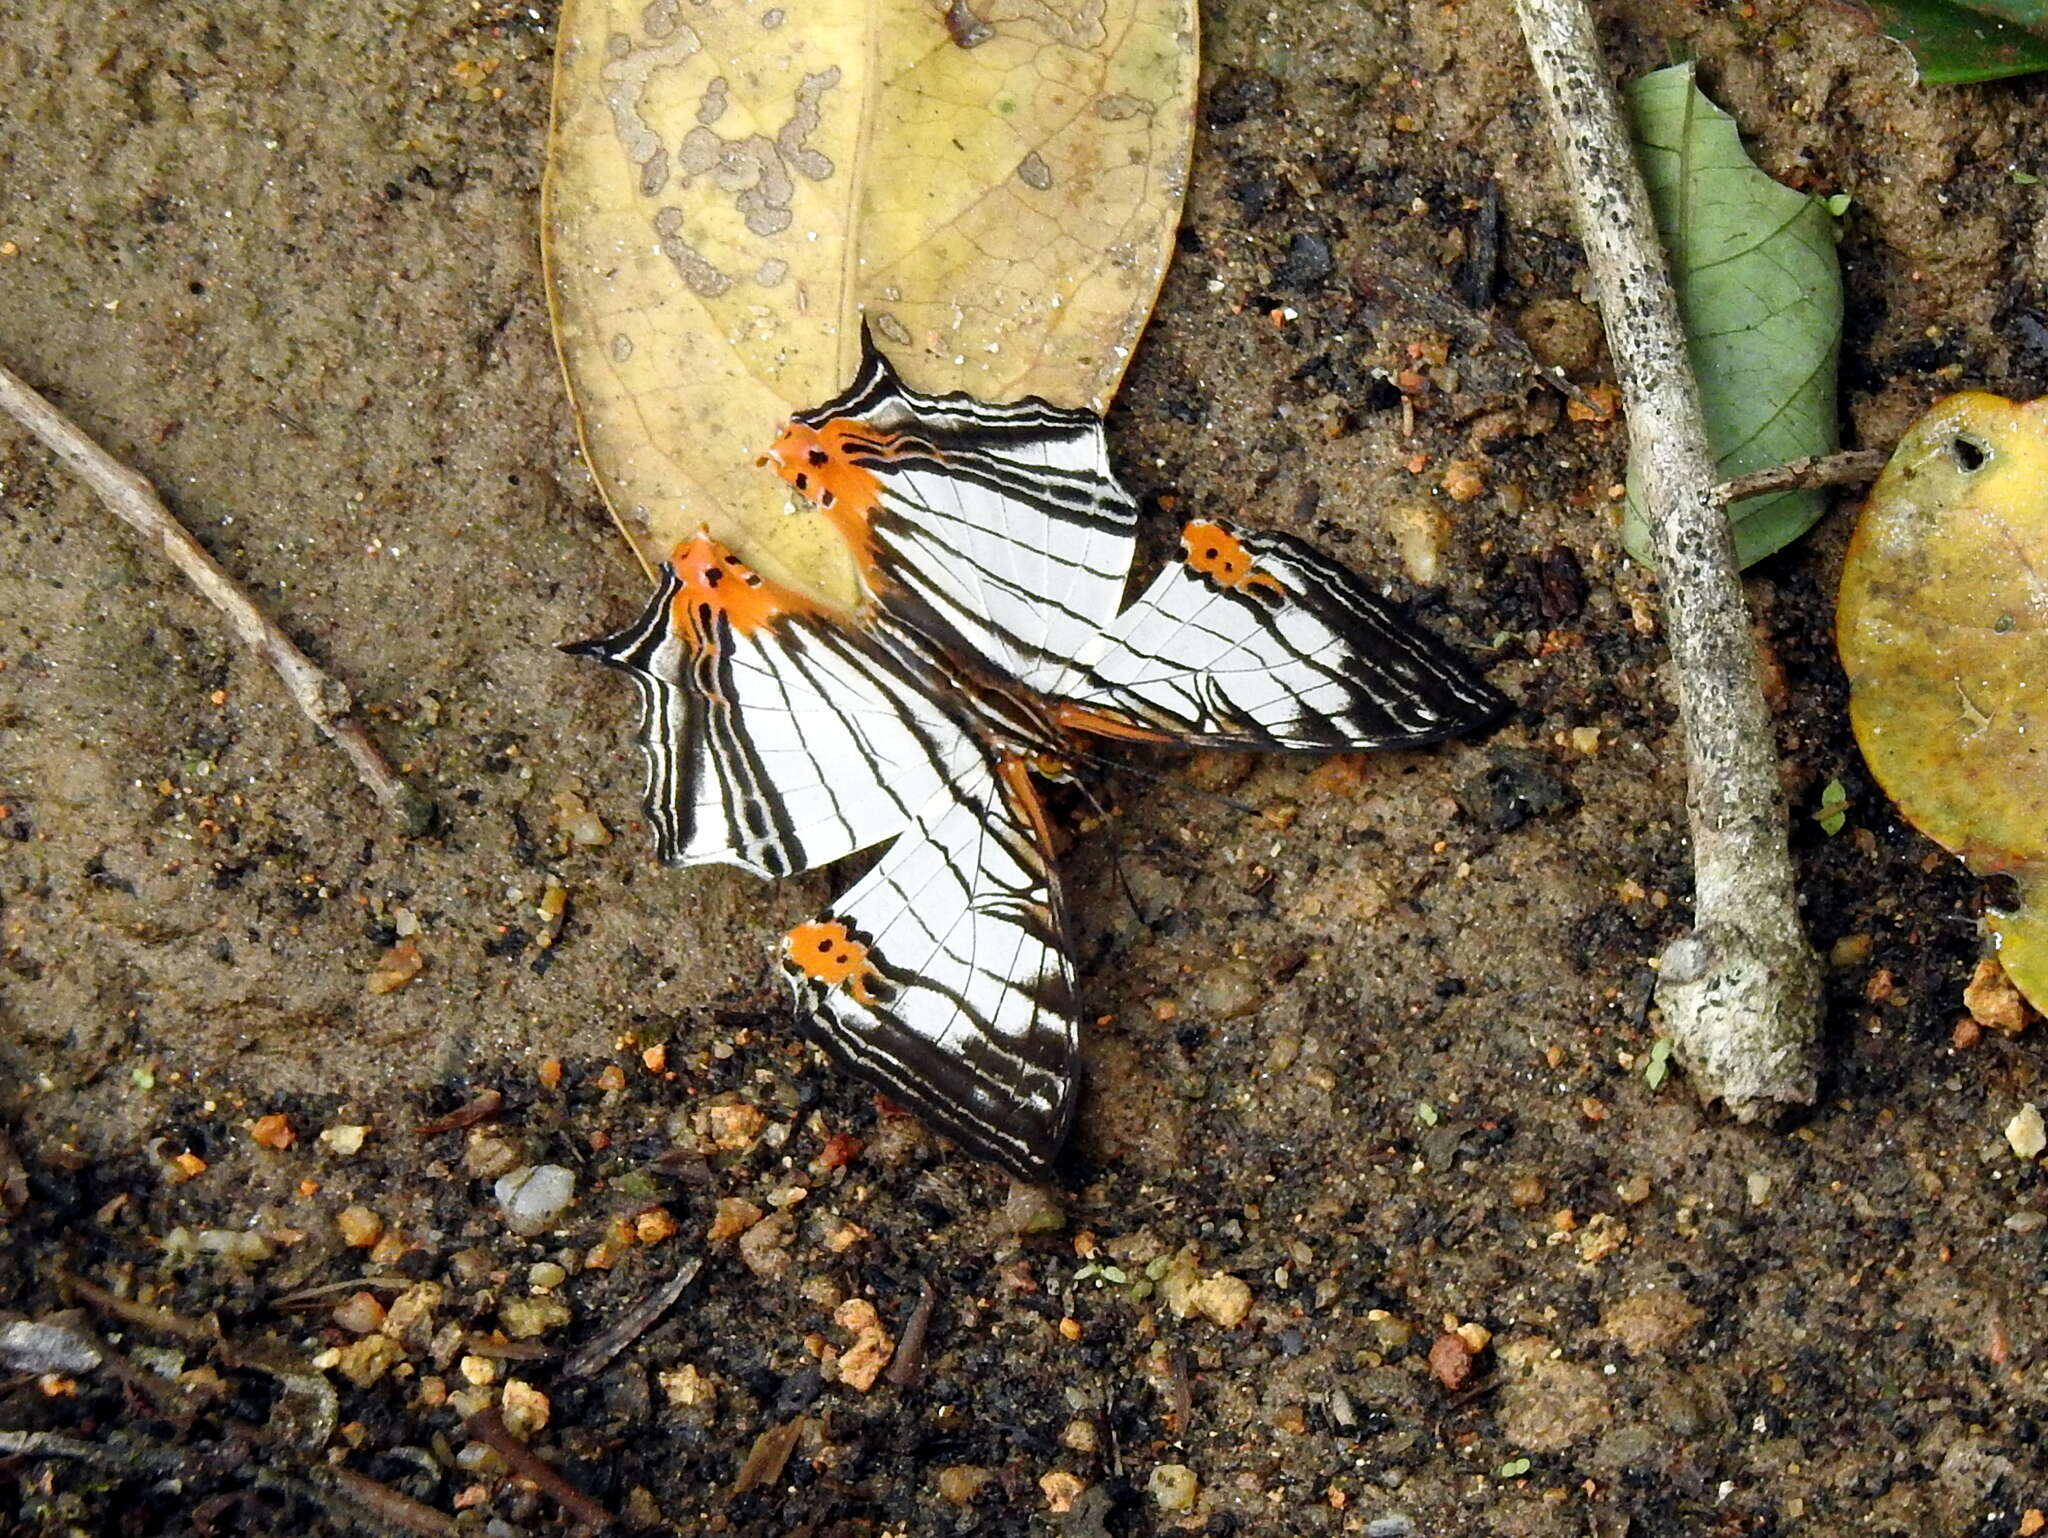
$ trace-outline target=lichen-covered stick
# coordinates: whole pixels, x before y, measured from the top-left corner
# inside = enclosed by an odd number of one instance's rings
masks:
[[[1584,0],[1517,0],[1517,11],[1553,125],[1619,377],[1630,432],[1639,448],[1686,748],[1695,875],[1695,928],[1663,952],[1656,994],[1679,1055],[1705,1099],[1719,1098],[1742,1120],[1815,1098],[1821,969],[1799,921],[1773,737],[1730,533],[1712,494],[1716,475],[1674,297],[1647,196]]]
[[[408,823],[422,820],[422,799],[398,777],[361,727],[349,717],[353,702],[347,688],[322,670],[261,613],[165,507],[145,478],[110,456],[29,385],[0,364],[0,407],[74,470],[110,511],[155,546],[226,619],[235,636],[273,668],[304,715],[347,754],[362,780],[388,812]]]

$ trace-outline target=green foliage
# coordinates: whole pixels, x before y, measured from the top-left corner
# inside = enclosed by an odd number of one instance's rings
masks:
[[[1657,71],[1632,83],[1627,94],[1638,155],[1672,273],[1718,470],[1727,479],[1809,455],[1831,453],[1839,446],[1835,374],[1844,307],[1829,211],[1821,200],[1782,186],[1755,167],[1743,150],[1734,121],[1697,90],[1690,65]],[[1826,509],[1822,492],[1798,490],[1753,497],[1729,508],[1740,563],[1746,567],[1806,532]],[[1624,543],[1635,558],[1652,565],[1642,513],[1639,456],[1632,452]]]
[[[1831,780],[1823,789],[1821,796],[1821,810],[1816,819],[1825,833],[1832,837],[1842,830],[1846,822],[1846,791],[1839,780]]]
[[[1669,1062],[1673,1047],[1673,1038],[1661,1035],[1653,1042],[1643,1073],[1646,1086],[1654,1091],[1662,1085],[1669,1073]]]
[[[1959,5],[1946,0],[1869,0],[1886,34],[1905,44],[1913,56],[1925,85],[1957,84],[1999,79],[2048,69],[2048,0],[1967,0]]]

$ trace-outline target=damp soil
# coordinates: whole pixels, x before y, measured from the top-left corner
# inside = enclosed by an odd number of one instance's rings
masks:
[[[366,700],[369,728],[439,809],[427,834],[397,830],[208,610],[37,447],[0,432],[0,535],[0,1184],[0,1531],[31,1533],[551,1532],[579,1519],[468,1418],[488,1406],[622,1530],[693,1533],[2030,1534],[2048,1497],[2044,1181],[2002,1131],[2041,1088],[2042,1033],[1957,1032],[1985,894],[1877,795],[1850,742],[1828,625],[1847,512],[1753,573],[1809,927],[1831,964],[1822,1098],[1779,1126],[1738,1126],[1656,1073],[1648,961],[1687,921],[1681,761],[1652,581],[1620,556],[1614,521],[1622,435],[1532,379],[1531,356],[1592,392],[1611,380],[1535,96],[1505,5],[1209,3],[1201,133],[1178,258],[1110,426],[1120,466],[1160,531],[1194,508],[1297,530],[1356,564],[1487,663],[1518,708],[1488,739],[1362,761],[1151,757],[1056,800],[1088,998],[1088,1098],[1054,1190],[1037,1196],[935,1143],[797,1042],[769,964],[772,940],[834,887],[656,868],[640,821],[627,689],[552,649],[633,613],[643,584],[582,469],[551,352],[535,235],[552,13],[498,4],[0,4],[0,355],[146,476],[257,601]],[[1607,44],[1629,73],[1689,54],[1766,167],[1799,187],[1846,193],[1846,433],[1875,446],[1955,386],[2036,394],[2048,373],[2048,95],[2038,83],[1932,92],[1846,8],[1641,2],[1603,7]],[[531,1238],[509,1228],[495,1183],[538,1164],[570,1172],[575,1202]],[[681,1298],[600,1363],[585,1348],[693,1263]],[[1830,780],[1847,789],[1847,826],[1830,837],[1812,816]],[[879,1327],[899,1362],[870,1382]]]

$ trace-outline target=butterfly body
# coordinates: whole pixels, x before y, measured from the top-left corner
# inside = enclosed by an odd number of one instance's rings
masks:
[[[1062,774],[1085,736],[1262,750],[1343,751],[1431,742],[1485,724],[1507,703],[1457,655],[1401,618],[1350,572],[1292,538],[1198,518],[1184,527],[1180,555],[1127,605],[1138,508],[1110,471],[1099,418],[1032,400],[999,405],[908,390],[869,341],[855,382],[830,403],[794,417],[763,458],[847,541],[868,593],[860,613],[842,617],[764,579],[703,532],[675,549],[648,610],[622,630],[572,649],[628,671],[641,690],[648,810],[661,858],[675,864],[725,862],[771,878],[809,869],[893,839],[874,865],[819,918],[789,932],[781,958],[807,1033],[837,1061],[981,1155],[1024,1175],[1044,1175],[1071,1126],[1080,1081],[1077,1008],[1064,915],[1032,772]]]

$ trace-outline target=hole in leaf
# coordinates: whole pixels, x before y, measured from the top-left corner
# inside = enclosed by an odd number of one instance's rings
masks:
[[[1965,435],[1957,435],[1950,444],[1950,452],[1959,469],[1966,473],[1973,473],[1981,469],[1990,459],[1990,451],[1982,442]]]

